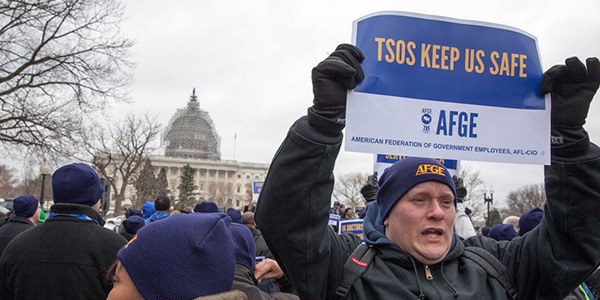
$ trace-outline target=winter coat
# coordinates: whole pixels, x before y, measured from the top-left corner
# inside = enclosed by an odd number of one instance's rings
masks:
[[[500,242],[484,237],[473,237],[463,242],[455,235],[449,252],[443,261],[426,267],[385,237],[384,227],[377,210],[369,206],[364,221],[365,242],[378,252],[361,278],[350,289],[347,299],[462,299],[507,299],[505,290],[498,281],[490,277],[479,265],[463,256],[465,246],[481,247],[497,257],[507,268],[520,299],[562,299],[579,285],[596,267],[600,261],[600,221],[596,212],[600,210],[600,149],[593,144],[588,147],[572,146],[552,149],[552,164],[545,167],[546,194],[545,217],[536,229],[522,237]],[[343,126],[332,122],[317,129],[311,125],[318,116],[308,116],[314,120],[310,124],[305,116],[296,122],[275,155],[258,202],[256,221],[271,251],[293,283],[302,299],[334,299],[336,289],[343,277],[343,265],[360,241],[356,236],[349,234],[338,235],[328,229],[329,205],[334,185],[333,168],[341,146],[342,134],[334,126]],[[588,138],[578,144],[590,145]],[[322,119],[317,122],[329,122]]]
[[[146,225],[166,218],[170,216],[170,213],[166,211],[156,211],[147,219],[146,220]]]
[[[126,244],[127,240],[116,233],[103,227],[104,222],[99,214],[89,206],[74,204],[56,204],[51,207],[51,217],[44,223],[26,231],[14,238],[8,245],[0,258],[0,299],[105,299],[113,286],[106,276],[106,272],[115,261],[118,250]]]
[[[13,215],[4,226],[0,227],[0,255],[9,243],[15,237],[19,234],[36,226],[28,219],[24,217],[20,217]]]

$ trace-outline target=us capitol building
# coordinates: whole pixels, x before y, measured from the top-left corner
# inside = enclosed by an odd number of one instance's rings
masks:
[[[162,136],[162,141],[165,148],[164,156],[160,155],[149,155],[156,176],[162,168],[166,168],[168,185],[172,196],[178,198],[178,186],[184,166],[188,164],[195,170],[194,183],[197,187],[193,194],[196,201],[209,200],[223,207],[243,208],[245,201],[252,198],[251,184],[255,180],[264,180],[270,164],[262,163],[241,162],[234,160],[222,160],[220,150],[220,137],[208,112],[202,110],[194,89],[186,108],[178,109],[171,119]],[[130,187],[131,194],[125,198],[130,198],[135,191]],[[128,200],[125,200],[123,204],[127,204]]]

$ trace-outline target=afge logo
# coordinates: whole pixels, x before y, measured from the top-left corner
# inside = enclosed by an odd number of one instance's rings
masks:
[[[430,125],[432,121],[432,115],[431,117],[432,109],[428,108],[423,108],[422,111],[421,121],[423,125],[423,129],[422,132],[426,134],[429,134],[430,132]]]
[[[423,125],[422,133],[429,134],[431,131],[431,127],[435,124],[435,134],[445,136],[454,136],[472,138],[477,138],[477,120],[479,116],[478,113],[459,111],[452,111],[440,110],[434,113],[432,109],[428,108],[423,108],[422,110],[421,121]]]
[[[418,167],[415,175],[419,175],[430,174],[445,176],[444,169],[444,167],[438,165],[432,164],[420,164]]]

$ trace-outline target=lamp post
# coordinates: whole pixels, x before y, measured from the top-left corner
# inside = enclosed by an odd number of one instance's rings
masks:
[[[41,190],[40,200],[40,204],[42,208],[42,211],[44,208],[44,193],[45,181],[45,177],[48,175],[50,175],[50,168],[47,162],[44,159],[44,161],[40,167],[40,173],[42,177]]]
[[[487,213],[486,226],[491,226],[490,221],[490,206],[493,202],[493,195],[494,191],[493,189],[489,189],[491,190],[484,191],[484,203],[487,203]]]

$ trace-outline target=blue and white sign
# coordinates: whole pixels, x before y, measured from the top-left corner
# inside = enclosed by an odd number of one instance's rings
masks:
[[[252,182],[252,191],[253,201],[256,202],[262,190],[262,188],[264,184],[264,180],[255,180],[253,181]]]
[[[364,52],[366,58],[362,64],[366,79],[348,95],[345,150],[372,153],[400,153],[409,156],[531,164],[550,164],[550,98],[538,93],[542,72],[536,38],[515,28],[494,24],[399,12],[381,12],[369,15],[353,22],[353,43]]]
[[[402,159],[406,158],[406,156],[396,155],[378,154],[374,154],[374,166],[373,171],[378,173],[378,178],[380,178],[384,171],[396,162]],[[459,174],[460,161],[456,160],[435,158],[434,159],[442,164],[448,171],[451,176],[455,176],[460,177]]]
[[[337,227],[339,222],[341,218],[339,215],[335,214],[330,214],[329,220],[328,224],[332,226]]]
[[[346,232],[350,232],[360,237],[362,242],[364,242],[363,223],[363,219],[355,219],[353,220],[343,220],[339,221],[338,229],[338,233],[341,234]]]

